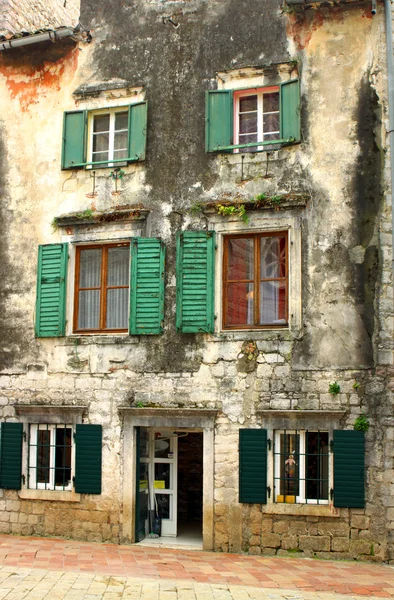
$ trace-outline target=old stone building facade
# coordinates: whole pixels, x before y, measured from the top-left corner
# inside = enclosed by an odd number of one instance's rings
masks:
[[[82,0],[80,20],[92,36],[79,40],[72,36],[0,52],[0,154],[1,224],[0,533],[70,536],[89,541],[136,542],[151,532],[155,513],[162,517],[162,541],[196,533],[204,549],[253,553],[392,560],[394,422],[392,417],[393,329],[390,155],[384,5],[372,16],[370,2],[313,3],[243,0],[128,0],[120,2]]]

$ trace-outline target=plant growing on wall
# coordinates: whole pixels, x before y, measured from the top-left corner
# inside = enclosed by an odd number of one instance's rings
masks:
[[[333,395],[338,395],[336,394],[340,393],[340,386],[336,381],[329,384],[329,393]]]
[[[249,219],[246,213],[246,209],[244,204],[240,204],[238,205],[217,205],[217,211],[219,215],[226,216],[238,216],[244,221],[242,222],[248,223]]]
[[[368,417],[363,413],[361,413],[355,420],[353,427],[354,427],[354,430],[359,431],[365,432],[369,430],[370,424]]]

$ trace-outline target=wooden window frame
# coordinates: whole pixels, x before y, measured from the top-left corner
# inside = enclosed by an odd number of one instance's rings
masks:
[[[289,259],[288,236],[288,230],[283,231],[263,232],[232,234],[224,235],[223,240],[222,286],[222,326],[223,330],[278,329],[287,329],[289,326]],[[253,310],[254,310],[254,324],[246,324],[226,325],[227,315],[228,297],[227,286],[228,282],[227,278],[228,266],[228,241],[232,239],[254,239],[254,279],[253,279],[255,295]],[[285,323],[281,324],[274,323],[261,325],[258,324],[259,318],[260,296],[260,283],[263,281],[285,281],[286,286],[285,301]],[[260,239],[267,237],[277,237],[280,236],[285,236],[285,255],[286,259],[285,272],[285,277],[269,278],[260,279]]]
[[[279,101],[279,121],[281,113],[280,96],[280,86],[272,86],[270,87],[266,87],[252,88],[240,90],[234,90],[233,95],[233,104],[234,116],[233,120],[234,126],[234,145],[241,144],[239,140],[239,117],[240,99],[244,97],[256,95],[257,97],[257,141],[264,141],[263,116],[264,116],[263,107],[263,95],[270,93],[278,93]],[[234,153],[241,153],[243,152],[250,151],[250,149],[234,149]],[[256,144],[257,151],[267,150],[267,146],[259,146]],[[280,125],[279,127],[278,137],[280,138]],[[276,144],[276,140],[272,140],[272,144]]]
[[[130,242],[121,242],[119,243],[110,243],[82,245],[76,247],[75,268],[74,299],[74,312],[73,333],[123,333],[128,332],[128,327],[115,329],[110,329],[105,327],[106,320],[107,294],[107,289],[128,289],[130,292],[130,278],[128,286],[106,286],[107,279],[108,249],[119,247],[130,247]],[[79,291],[88,289],[96,289],[100,290],[100,312],[99,321],[100,327],[95,329],[78,329],[79,303]],[[101,267],[100,286],[92,288],[79,288],[80,270],[80,262],[81,252],[88,249],[102,249],[102,254]]]
[[[88,165],[88,168],[105,168],[124,165],[122,161],[114,163],[114,153],[115,131],[115,119],[117,113],[127,113],[127,119],[128,123],[127,132],[127,143],[126,154],[128,154],[129,136],[130,136],[129,125],[129,116],[130,110],[128,105],[124,106],[120,106],[115,108],[110,108],[88,111],[88,149],[87,156],[88,163],[93,163],[93,149],[94,127],[94,118],[97,116],[104,116],[109,115],[110,120],[109,129],[108,161],[102,164],[94,165]],[[124,160],[124,164],[127,164],[127,156]]]

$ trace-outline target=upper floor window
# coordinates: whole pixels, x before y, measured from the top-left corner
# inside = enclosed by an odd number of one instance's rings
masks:
[[[96,163],[103,163],[108,166],[113,166],[112,160],[128,159],[128,110],[119,109],[106,112],[91,113],[89,124],[90,131],[89,136],[90,151],[88,152],[89,162]]]
[[[145,159],[147,128],[147,102],[141,102],[124,106],[91,111],[85,110],[79,110],[64,113],[62,152],[62,169],[73,169],[87,167],[109,167]]]
[[[280,139],[280,110],[279,87],[272,88],[258,89],[254,94],[249,91],[238,91],[234,92],[234,112],[235,116],[234,121],[234,139],[235,145],[242,145],[260,141],[274,141]],[[236,148],[235,152],[255,152],[264,148],[263,146],[247,146],[241,150]]]
[[[129,243],[96,246],[80,246],[76,248],[75,293],[74,331],[127,331],[128,326],[129,308],[130,251]]]
[[[299,81],[292,79],[275,86],[247,88],[238,90],[230,89],[221,89],[208,91],[206,97],[206,152],[213,152],[254,152],[263,150],[267,148],[272,149],[273,144],[278,146],[292,144],[300,141],[300,96]]]
[[[288,265],[287,232],[228,235],[224,237],[223,268],[223,328],[230,329],[242,329],[261,328],[272,326],[286,326],[288,322]]]

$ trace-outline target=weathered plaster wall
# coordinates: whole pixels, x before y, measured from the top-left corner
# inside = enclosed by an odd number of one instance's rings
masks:
[[[386,100],[382,13],[371,19],[366,6],[282,15],[279,0],[253,1],[221,0],[174,2],[124,1],[116,12],[111,2],[83,2],[81,20],[94,34],[91,45],[63,44],[0,56],[0,102],[5,108],[0,126],[7,156],[0,155],[0,181],[4,182],[1,228],[2,271],[0,336],[3,340],[0,413],[4,419],[14,419],[14,403],[86,404],[89,421],[104,427],[103,496],[82,497],[80,504],[20,501],[13,492],[5,492],[4,517],[0,517],[0,532],[67,534],[86,540],[123,540],[121,507],[122,479],[122,424],[117,407],[137,402],[149,406],[218,408],[215,438],[215,547],[220,550],[247,550],[254,553],[299,550],[307,554],[332,552],[347,556],[368,556],[380,560],[390,557],[385,521],[392,510],[392,399],[386,388],[392,373],[392,317],[390,275],[390,213],[385,155]],[[229,197],[246,198],[262,194],[302,193],[311,196],[306,207],[267,212],[268,219],[296,218],[301,228],[302,250],[302,325],[287,331],[217,333],[211,336],[175,333],[175,233],[181,229],[212,226],[212,217],[190,213],[192,204]],[[59,215],[91,208],[102,210],[141,203],[151,211],[144,228],[145,234],[164,238],[167,246],[165,334],[146,338],[98,336],[35,341],[33,333],[37,244],[70,240],[76,231],[52,230],[51,221]],[[357,415],[366,411],[373,424],[367,435],[368,490],[366,511],[342,511],[336,516],[273,514],[238,503],[238,429],[242,426],[267,426],[256,410],[345,410],[341,425],[350,429]],[[239,155],[211,155],[204,152],[204,93],[218,85],[217,72],[293,61],[298,61],[302,93],[302,144],[277,151],[245,156],[243,178]],[[110,89],[121,79],[129,89],[142,86],[149,104],[147,160],[127,167],[117,195],[107,169],[97,172],[95,197],[89,171],[59,171],[63,112],[81,106],[81,99],[72,95],[80,86],[107,83]],[[258,353],[247,369],[242,354],[242,342],[256,340]],[[328,393],[329,382],[339,381],[342,393],[334,397]],[[179,26],[175,28],[164,18],[170,15]],[[105,98],[93,100],[105,107]]]
[[[11,0],[0,0],[0,34],[17,33],[24,31],[33,32],[39,29],[52,28],[56,28],[62,26],[74,26],[79,22],[80,6],[80,0],[19,0],[15,2]]]

